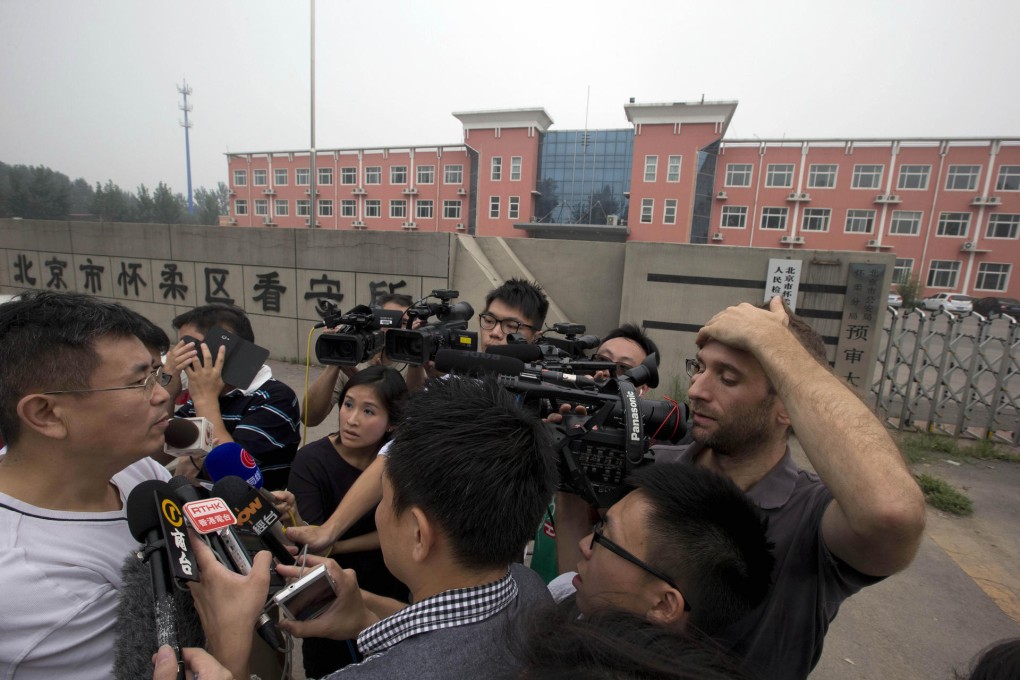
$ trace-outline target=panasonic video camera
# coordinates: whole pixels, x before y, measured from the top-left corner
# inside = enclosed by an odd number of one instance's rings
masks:
[[[373,309],[364,305],[357,306],[345,314],[341,314],[337,306],[330,301],[322,300],[316,310],[324,320],[318,325],[330,328],[338,327],[337,332],[322,333],[316,341],[315,351],[318,361],[323,364],[352,366],[365,362],[385,348],[385,330],[399,327],[403,312],[396,310]]]
[[[411,306],[406,312],[406,328],[390,330],[386,335],[385,342],[386,354],[390,361],[421,365],[433,360],[440,349],[476,350],[478,345],[478,334],[466,330],[468,322],[474,314],[472,306],[464,301],[452,305],[451,300],[459,296],[458,290],[432,290],[430,295]],[[434,316],[436,321],[413,328],[416,322],[423,323]],[[429,297],[438,298],[439,302],[428,302]]]

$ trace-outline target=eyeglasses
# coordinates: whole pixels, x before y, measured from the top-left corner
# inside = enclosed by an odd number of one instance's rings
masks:
[[[52,395],[95,392],[114,391],[134,389],[141,389],[146,398],[151,397],[157,383],[163,387],[167,387],[173,378],[172,373],[164,373],[161,367],[152,371],[145,379],[142,383],[116,387],[92,388],[52,391],[41,393],[45,395]]]
[[[686,359],[686,372],[688,376],[693,378],[703,372],[703,369],[700,364],[698,360],[694,359]]]
[[[500,319],[489,313],[486,312],[479,315],[479,321],[480,325],[483,330],[492,330],[498,323],[505,334],[518,333],[522,327],[534,331],[536,327],[514,319]]]
[[[612,370],[614,376],[622,375],[633,367],[622,363],[615,362],[610,358],[596,353],[592,358],[593,361],[615,363],[614,368],[609,370]]]
[[[596,543],[602,545],[610,551],[652,575],[662,580],[682,594],[681,590],[674,580],[662,572],[656,569],[606,537],[601,533],[605,523],[601,521],[592,526],[592,540],[588,550],[593,550]],[[691,612],[691,607],[686,597],[684,597],[684,612]]]

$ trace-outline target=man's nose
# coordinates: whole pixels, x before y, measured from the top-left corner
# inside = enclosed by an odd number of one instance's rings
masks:
[[[580,539],[579,544],[580,551],[584,559],[589,560],[591,557],[592,533],[590,532]]]

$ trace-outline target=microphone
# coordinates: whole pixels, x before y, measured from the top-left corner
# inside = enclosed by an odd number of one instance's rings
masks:
[[[129,495],[127,503],[127,517],[129,529],[133,537],[145,546],[144,551],[148,556],[153,595],[157,648],[165,644],[173,649],[178,665],[177,680],[184,680],[184,665],[179,646],[177,609],[173,600],[174,585],[172,572],[168,566],[168,544],[163,533],[160,516],[160,492],[167,496],[171,490],[167,483],[159,480],[147,480],[134,487]],[[182,519],[178,511],[175,517]]]
[[[241,575],[246,575],[251,572],[252,562],[249,553],[240,541],[232,525],[211,534],[200,534],[224,566]],[[168,483],[182,501],[187,502],[206,500],[210,493],[203,487],[193,485],[187,477],[175,476]],[[286,647],[274,622],[264,611],[255,622],[256,631],[271,648],[286,653]]]
[[[252,531],[281,564],[290,565],[295,564],[295,560],[279,537],[274,532],[274,528],[279,529],[279,516],[271,504],[265,502],[262,494],[243,479],[235,476],[225,476],[214,484],[211,494],[221,498],[234,510],[238,524]]]
[[[514,344],[488,346],[485,353],[507,357],[511,357],[527,363],[534,362],[542,359],[543,355],[542,349],[539,345],[531,343],[518,343]]]
[[[165,435],[165,441],[164,452],[172,456],[181,457],[207,453],[211,450],[214,431],[212,423],[204,417],[196,417],[194,418],[172,418],[169,422]]]
[[[509,356],[503,356],[494,354],[460,350],[441,349],[436,354],[435,363],[437,370],[449,373],[470,374],[484,374],[519,375],[527,370],[525,363],[520,359]]]
[[[217,446],[210,451],[205,460],[204,467],[211,480],[216,482],[227,476],[233,476],[240,477],[253,487],[261,489],[264,479],[262,473],[253,457],[236,442],[227,442]]]

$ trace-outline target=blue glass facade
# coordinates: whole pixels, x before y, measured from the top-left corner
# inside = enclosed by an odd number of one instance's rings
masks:
[[[536,203],[535,221],[541,223],[580,224],[608,224],[608,215],[617,215],[622,223],[626,223],[629,202],[625,194],[629,192],[633,151],[633,129],[615,130],[576,130],[546,132],[540,140],[537,190],[540,194]]]

